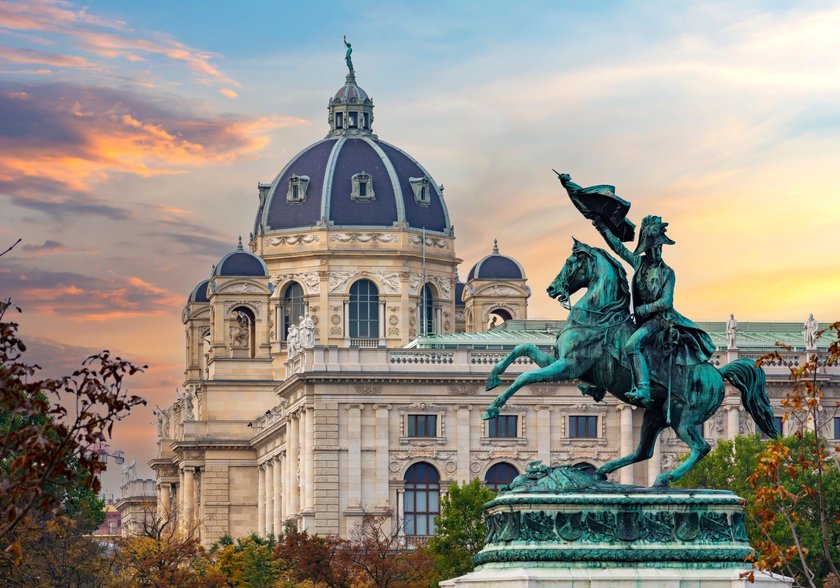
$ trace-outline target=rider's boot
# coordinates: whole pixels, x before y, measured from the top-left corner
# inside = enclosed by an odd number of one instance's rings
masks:
[[[631,391],[627,394],[629,398],[640,401],[645,407],[649,407],[652,403],[649,371],[644,357],[640,354],[630,354],[629,357],[631,366],[633,373],[635,385]]]

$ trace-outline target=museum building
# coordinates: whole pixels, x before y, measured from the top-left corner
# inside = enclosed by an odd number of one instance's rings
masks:
[[[206,545],[223,536],[277,533],[289,522],[312,533],[347,536],[366,513],[389,514],[395,530],[408,536],[432,535],[440,497],[450,484],[478,478],[496,490],[523,471],[530,461],[593,468],[633,450],[643,412],[607,396],[601,403],[581,394],[574,381],[526,387],[493,420],[482,421],[481,412],[497,393],[483,390],[487,373],[517,344],[531,342],[550,352],[562,321],[526,320],[530,293],[524,268],[494,243],[460,283],[453,227],[441,186],[416,159],[374,134],[374,104],[351,73],[328,103],[328,134],[296,155],[269,184],[258,184],[257,214],[250,240],[223,257],[189,295],[182,316],[186,334],[184,392],[158,414],[158,454],[149,464],[155,472],[158,513],[175,516],[181,529],[194,529]],[[795,346],[783,360],[792,365],[804,359],[800,323],[741,323],[734,346],[722,323],[701,323],[718,347],[712,362],[719,366],[738,357],[757,357],[781,341]],[[646,484],[678,463],[686,448],[670,431],[662,435],[653,459],[616,472],[622,483]],[[724,405],[705,426],[704,436],[711,441],[754,431],[736,390],[728,386]],[[767,365],[768,388],[778,419],[782,417],[781,399],[790,386],[786,365]],[[827,396],[836,400],[839,372],[834,367],[822,375]],[[510,368],[502,383],[535,366],[523,357]],[[840,438],[839,419],[830,431]]]

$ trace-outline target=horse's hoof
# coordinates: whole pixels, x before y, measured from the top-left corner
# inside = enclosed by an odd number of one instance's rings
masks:
[[[491,374],[487,379],[485,390],[489,391],[497,387],[501,384],[501,377],[495,374]]]
[[[482,416],[483,420],[490,420],[499,417],[499,409],[490,405],[483,413]]]

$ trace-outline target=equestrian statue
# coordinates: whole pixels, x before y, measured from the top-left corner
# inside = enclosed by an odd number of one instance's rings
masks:
[[[641,223],[637,245],[632,252],[623,243],[634,239],[635,225],[625,217],[631,204],[615,195],[614,186],[601,185],[584,188],[572,182],[569,174],[557,174],[574,205],[595,226],[611,250],[633,268],[632,291],[622,264],[606,251],[573,239],[572,251],[560,272],[546,291],[570,311],[565,326],[557,336],[552,355],[531,344],[517,345],[506,358],[494,366],[487,380],[487,391],[501,385],[500,375],[519,357],[529,357],[540,368],[520,374],[485,410],[483,419],[496,418],[508,399],[520,389],[530,384],[578,379],[581,392],[600,402],[608,392],[623,402],[644,409],[640,443],[632,453],[606,463],[595,472],[602,479],[618,469],[651,458],[658,435],[669,426],[690,448],[689,457],[678,467],[657,477],[654,486],[666,486],[680,478],[711,450],[697,426],[711,418],[725,399],[724,379],[740,390],[742,403],[762,432],[774,438],[778,435],[766,390],[764,372],[748,359],[738,359],[717,370],[709,361],[715,348],[708,334],[673,308],[675,273],[662,259],[662,246],[675,244],[666,234],[667,223],[657,216],[646,216]],[[570,296],[584,288],[587,292],[572,306]]]

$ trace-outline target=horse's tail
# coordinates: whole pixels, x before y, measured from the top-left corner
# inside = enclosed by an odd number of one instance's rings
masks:
[[[723,377],[741,392],[742,403],[758,426],[761,431],[773,438],[777,438],[779,434],[775,427],[774,416],[766,390],[766,380],[764,371],[760,368],[755,367],[754,360],[743,358],[732,361],[719,370]]]

